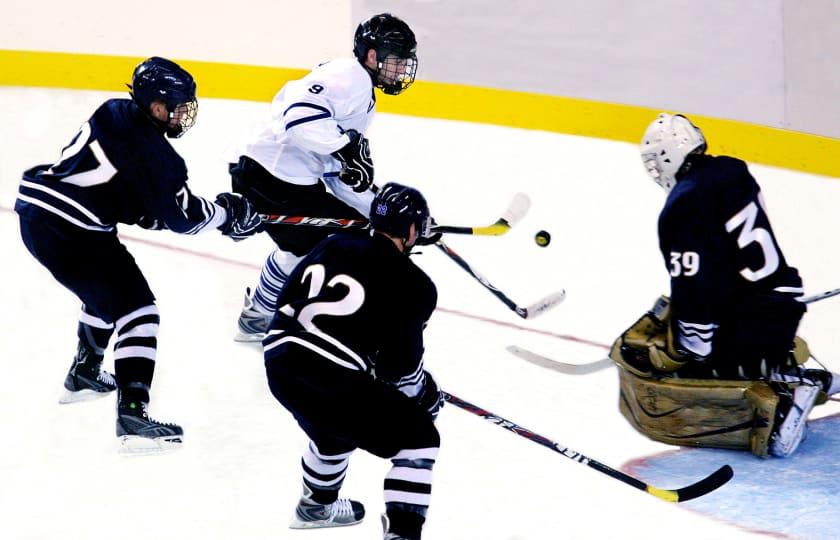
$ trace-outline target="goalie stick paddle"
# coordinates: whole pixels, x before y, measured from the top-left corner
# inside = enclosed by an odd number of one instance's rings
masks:
[[[727,483],[735,475],[732,469],[728,464],[723,466],[708,476],[688,486],[672,490],[654,487],[634,477],[612,468],[551,440],[461,399],[447,392],[443,392],[444,400],[466,411],[483,418],[505,429],[557,452],[574,461],[592,468],[615,479],[663,500],[676,503],[683,502],[703,496],[717,489]]]
[[[434,225],[429,229],[432,234],[440,233],[482,236],[499,236],[507,233],[527,212],[530,207],[530,199],[523,193],[515,194],[508,207],[500,218],[490,225],[473,227],[442,225]],[[296,226],[306,226],[351,229],[366,229],[370,227],[368,220],[358,219],[294,216],[271,214],[260,214],[261,221],[266,224]]]
[[[565,374],[574,375],[584,375],[600,371],[613,366],[614,362],[608,357],[590,363],[574,364],[561,362],[538,354],[515,345],[511,345],[505,348],[510,353],[520,358],[540,367]]]
[[[522,318],[526,319],[535,317],[551,309],[560,303],[565,299],[565,290],[562,289],[545,297],[529,306],[523,307],[519,305],[491,283],[482,275],[476,271],[459,255],[440,239],[435,245],[440,249],[452,260],[475,279],[484,287],[505,304],[509,308]]]

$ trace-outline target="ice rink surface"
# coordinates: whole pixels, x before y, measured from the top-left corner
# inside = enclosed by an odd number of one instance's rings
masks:
[[[512,343],[569,363],[594,361],[605,356],[606,346],[668,289],[667,275],[657,249],[656,219],[665,194],[646,177],[635,145],[540,132],[379,114],[369,135],[379,184],[393,179],[422,189],[439,224],[478,225],[494,222],[515,192],[526,192],[534,202],[528,216],[505,237],[451,237],[447,243],[517,302],[527,304],[562,287],[568,291],[566,302],[536,320],[521,320],[437,250],[428,248],[414,258],[439,286],[439,307],[426,330],[426,363],[444,389],[586,455],[666,489],[688,485],[728,462],[735,468],[735,479],[711,496],[681,505],[668,504],[448,405],[437,420],[443,440],[424,538],[443,540],[532,540],[548,538],[660,538],[703,539],[767,537],[833,538],[838,536],[837,418],[821,419],[794,459],[761,461],[746,454],[721,451],[679,450],[645,439],[619,415],[617,378],[613,368],[586,376],[563,375],[528,364],[504,351]],[[245,287],[254,285],[271,243],[260,237],[236,244],[214,233],[192,238],[122,226],[119,234],[138,261],[159,301],[161,324],[151,414],[185,426],[185,448],[165,456],[125,458],[116,455],[113,398],[59,407],[61,383],[75,351],[78,304],[23,248],[12,208],[21,170],[37,163],[51,162],[101,101],[116,94],[0,87],[0,241],[2,245],[2,356],[5,376],[0,391],[3,442],[0,463],[0,537],[14,539],[145,539],[154,538],[350,540],[381,538],[382,479],[390,464],[361,452],[354,455],[342,494],[365,502],[368,514],[361,526],[321,531],[291,531],[287,526],[300,491],[299,459],[306,441],[291,418],[267,390],[259,347],[232,342]],[[750,166],[763,188],[774,229],[789,262],[800,270],[809,294],[840,286],[840,258],[834,256],[840,222],[840,181],[761,166]],[[268,104],[203,100],[196,127],[174,146],[186,158],[192,191],[209,197],[229,188],[226,151],[268,113]],[[800,329],[821,361],[840,371],[839,299],[812,305]],[[538,248],[532,238],[540,228],[551,232],[552,244]],[[816,409],[815,417],[840,413],[837,402]]]

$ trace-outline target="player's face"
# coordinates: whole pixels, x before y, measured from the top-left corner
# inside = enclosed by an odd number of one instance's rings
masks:
[[[416,74],[417,66],[417,59],[414,57],[406,58],[402,58],[389,54],[382,60],[378,75],[379,80],[386,85],[398,85],[405,89],[413,82]]]

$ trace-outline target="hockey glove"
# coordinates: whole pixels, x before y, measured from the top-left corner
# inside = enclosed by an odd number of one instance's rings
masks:
[[[218,227],[222,234],[229,237],[235,241],[240,241],[260,231],[262,224],[259,215],[251,203],[245,198],[238,194],[232,193],[221,193],[217,195],[215,202],[225,209],[227,213],[227,219],[222,225]]]
[[[434,379],[429,372],[424,370],[425,380],[423,388],[416,398],[419,405],[425,409],[435,418],[445,402],[442,393]]]
[[[149,230],[165,230],[166,226],[163,221],[155,218],[149,218],[142,215],[138,220],[136,224],[140,227]]]
[[[442,233],[439,232],[435,233],[431,232],[431,227],[433,227],[437,224],[434,218],[429,218],[428,224],[423,231],[418,231],[418,236],[415,244],[421,246],[431,245],[436,243],[442,238]]]
[[[349,143],[340,149],[330,154],[342,163],[342,168],[339,174],[339,179],[358,193],[368,190],[373,183],[374,171],[373,163],[371,158],[368,140],[360,133],[353,129],[345,131],[350,139]]]

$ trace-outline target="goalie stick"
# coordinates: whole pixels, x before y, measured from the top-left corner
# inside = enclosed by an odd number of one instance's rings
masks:
[[[574,461],[592,468],[604,474],[665,501],[677,503],[697,498],[712,492],[725,484],[735,475],[730,465],[725,465],[706,477],[688,486],[672,490],[654,487],[634,477],[610,467],[527,429],[446,392],[443,392],[444,400],[464,410],[482,418],[518,435],[552,450]]]
[[[803,303],[808,304],[823,300],[840,294],[840,288],[839,288],[808,296],[799,297],[798,300]]]
[[[527,212],[530,206],[530,199],[523,193],[515,194],[508,207],[500,218],[490,225],[469,227],[464,226],[434,225],[429,229],[432,234],[440,233],[485,236],[499,236],[508,232],[514,224],[518,222]],[[306,226],[351,229],[366,229],[370,227],[368,220],[358,219],[294,216],[271,214],[260,214],[260,218],[263,223],[275,225]]]
[[[596,372],[610,367],[615,364],[608,358],[603,359],[588,363],[578,364],[565,363],[543,356],[531,351],[515,345],[510,345],[505,349],[510,353],[520,358],[543,368],[569,375],[584,375]],[[797,300],[806,304],[814,303],[829,298],[840,295],[840,288],[812,295],[799,297]]]
[[[576,364],[565,363],[543,356],[531,351],[515,345],[510,345],[505,349],[510,353],[520,358],[543,368],[569,375],[584,375],[596,372],[610,367],[615,364],[608,358],[601,359],[590,363]],[[840,288],[812,295],[800,297],[796,300],[806,304],[814,303],[829,298],[840,295]]]
[[[440,239],[435,245],[440,249],[452,260],[475,279],[484,287],[505,304],[509,308],[522,318],[526,319],[535,317],[551,309],[560,303],[565,299],[565,290],[562,289],[545,297],[529,306],[523,307],[517,304],[504,293],[487,280],[488,279],[476,271],[459,255]]]
[[[593,362],[580,364],[573,364],[560,362],[514,345],[510,345],[505,349],[510,353],[537,366],[562,373],[572,375],[584,375],[596,372],[613,366],[614,362],[608,357]]]

